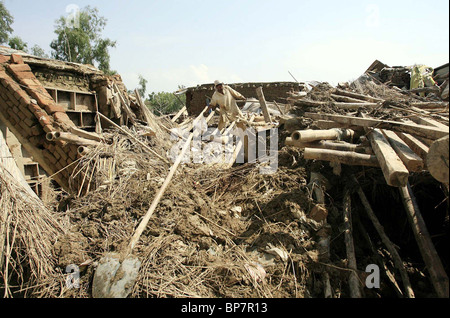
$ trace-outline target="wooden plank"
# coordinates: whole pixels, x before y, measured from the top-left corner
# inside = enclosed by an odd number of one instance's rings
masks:
[[[438,139],[449,134],[450,131],[435,127],[391,121],[387,121],[370,118],[364,118],[342,115],[322,114],[307,112],[303,116],[316,120],[331,120],[339,123],[358,126],[367,127],[365,128],[374,127],[407,133],[431,139]]]
[[[339,89],[335,89],[333,93],[337,94],[350,97],[353,98],[371,102],[375,102],[376,103],[385,101],[383,99],[377,98],[370,96],[356,93],[343,90]]]
[[[449,130],[449,126],[448,126],[430,118],[429,118],[415,115],[410,117],[411,120],[418,124],[423,125],[437,127],[448,131]]]
[[[389,142],[392,147],[409,171],[414,172],[422,171],[424,166],[422,158],[415,153],[395,132],[388,130],[381,130],[383,134]]]
[[[429,151],[429,147],[426,145],[421,141],[415,137],[410,134],[400,132],[396,132],[396,133],[412,150],[424,160],[425,160]]]
[[[368,138],[372,146],[372,148],[380,164],[383,174],[388,185],[392,186],[397,187],[405,186],[408,182],[409,172],[403,163],[382,133],[379,129],[374,129],[368,134]]]
[[[258,97],[259,101],[266,123],[271,123],[272,121],[270,114],[269,114],[266,102],[263,91],[262,87],[258,87],[256,90],[256,93]]]

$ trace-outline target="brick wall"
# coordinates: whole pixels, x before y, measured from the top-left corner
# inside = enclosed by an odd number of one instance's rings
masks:
[[[299,84],[294,82],[280,82],[276,83],[244,83],[230,84],[228,85],[248,98],[257,98],[256,89],[262,85],[265,99],[270,102],[275,101],[279,103],[286,103],[287,93],[292,90],[299,91]],[[189,88],[186,92],[186,104],[189,115],[198,115],[203,110],[206,105],[206,101],[207,97],[212,97],[214,90],[214,84],[205,84],[197,87]]]
[[[20,56],[13,54],[9,60],[1,54],[0,65],[0,118],[16,136],[22,145],[47,173],[53,177],[65,190],[69,191],[69,178],[72,172],[71,164],[77,159],[77,145],[69,144],[62,141],[51,142],[46,139],[46,133],[54,131],[65,131],[74,125],[61,106],[57,105],[31,71],[30,67],[24,63]]]

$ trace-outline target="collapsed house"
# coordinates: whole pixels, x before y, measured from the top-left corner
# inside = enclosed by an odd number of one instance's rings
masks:
[[[6,297],[196,297],[264,298],[345,297],[448,297],[448,100],[435,89],[414,91],[405,86],[407,70],[402,70],[403,83],[396,86],[376,74],[390,67],[375,62],[358,80],[333,87],[326,83],[248,83],[231,85],[249,99],[241,107],[244,116],[218,132],[216,112],[202,115],[214,89],[208,84],[186,89],[186,105],[175,115],[157,117],[144,105],[138,93],[129,94],[118,76],[107,76],[90,66],[38,58],[2,47],[0,58],[0,119],[6,129],[6,142],[19,168],[27,180],[26,163],[32,161],[42,167],[39,177],[50,177],[67,192],[45,206],[22,185],[15,183],[5,171],[13,171],[13,163],[1,171],[2,225],[0,233],[0,289]],[[118,293],[104,286],[112,277],[97,274],[107,265],[105,254],[125,253],[136,256],[132,275],[120,275],[113,280],[129,282]],[[368,268],[375,264],[381,275],[377,288],[367,286]],[[445,67],[436,69],[435,81],[441,86],[445,83]]]

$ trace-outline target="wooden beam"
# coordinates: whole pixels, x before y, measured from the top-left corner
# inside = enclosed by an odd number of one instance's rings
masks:
[[[405,186],[408,181],[409,172],[387,140],[379,129],[374,129],[368,133],[368,138],[372,146],[372,148],[378,160],[384,176],[386,181],[388,185],[396,187]]]
[[[381,130],[386,139],[390,142],[389,143],[402,161],[408,170],[414,172],[422,171],[424,167],[423,159],[415,153],[395,132],[388,130]]]
[[[449,298],[449,280],[429,233],[424,220],[421,214],[409,183],[405,186],[399,188],[408,219],[427,269],[430,275],[430,279],[438,297],[443,298]]]
[[[437,140],[430,146],[429,151],[427,157],[427,167],[431,175],[437,180],[443,183],[449,184],[449,136],[447,136]]]
[[[350,297],[353,298],[361,298],[361,293],[360,284],[357,272],[357,265],[353,237],[353,231],[351,211],[351,201],[350,194],[349,190],[345,190],[344,197],[343,215],[344,217],[344,237],[347,257],[348,263],[347,267],[352,270],[350,273],[349,279]]]
[[[438,127],[439,128],[449,130],[449,126],[448,126],[430,118],[414,115],[409,118],[416,123],[422,125]]]
[[[426,145],[421,141],[415,137],[408,133],[396,132],[396,133],[412,150],[424,160],[425,160],[429,151],[429,147]]]
[[[335,150],[344,151],[348,151],[362,153],[370,154],[372,153],[371,149],[367,149],[368,147],[363,146],[359,144],[354,144],[342,141],[338,142],[322,140],[313,142],[309,142],[305,143],[293,140],[291,137],[286,137],[285,144],[289,146],[293,146],[301,149],[308,148],[317,148]]]
[[[355,152],[332,150],[328,149],[306,148],[304,150],[304,159],[312,159],[324,161],[334,162],[338,162],[342,164],[351,165],[358,165],[376,167],[380,166],[376,156],[374,155],[357,153]]]
[[[353,98],[376,103],[385,101],[383,99],[377,98],[370,96],[356,93],[343,90],[339,89],[335,89],[334,92],[336,94],[342,95],[343,96],[347,96]]]
[[[270,114],[269,114],[266,102],[263,91],[262,87],[258,87],[256,90],[256,93],[258,97],[259,101],[266,123],[271,123],[272,121]]]
[[[342,115],[320,114],[316,113],[306,112],[303,116],[316,120],[331,120],[339,123],[358,126],[367,127],[365,128],[373,127],[407,133],[431,139],[438,139],[449,134],[450,131],[435,127],[391,121],[387,121],[370,118],[362,118]]]
[[[352,139],[354,135],[354,131],[349,129],[343,129],[334,128],[326,130],[300,130],[294,131],[291,135],[292,140],[302,142],[302,143],[320,140],[347,140]]]

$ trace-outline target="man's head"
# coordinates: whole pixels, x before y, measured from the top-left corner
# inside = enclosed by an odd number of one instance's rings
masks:
[[[214,82],[215,88],[218,92],[223,93],[223,83],[221,81],[217,80]]]

